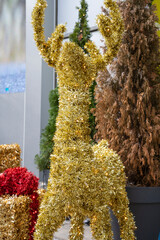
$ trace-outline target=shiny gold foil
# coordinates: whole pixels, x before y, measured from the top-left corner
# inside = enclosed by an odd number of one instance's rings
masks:
[[[30,198],[25,196],[2,196],[4,197],[0,197],[0,239],[5,240],[28,240],[29,238],[29,233],[30,217],[29,210]]]
[[[20,153],[21,155],[21,150],[19,145],[17,144],[7,144],[5,145],[0,145],[0,173],[4,172],[5,170],[9,168],[20,167],[21,162]]]
[[[38,192],[38,199],[41,204],[43,198],[46,191],[47,190],[42,189],[38,189],[37,194]]]
[[[91,146],[88,110],[90,102],[89,92],[89,88],[97,74],[98,70],[105,68],[108,63],[116,56],[121,40],[123,29],[123,23],[117,6],[115,2],[111,0],[104,1],[106,7],[109,8],[109,16],[99,15],[97,20],[100,31],[105,39],[108,48],[106,54],[102,56],[96,46],[91,41],[85,45],[90,55],[85,54],[79,46],[72,42],[65,42],[61,50],[63,34],[65,30],[65,26],[59,25],[49,41],[45,42],[44,37],[44,30],[42,25],[44,20],[44,11],[46,4],[46,0],[37,0],[32,16],[35,40],[39,50],[45,61],[51,66],[55,66],[59,79],[59,111],[56,123],[56,132],[54,138],[54,148],[51,157],[51,168],[47,190],[42,201],[34,235],[34,240],[53,240],[53,235],[62,224],[66,216],[71,215],[71,222],[70,239],[83,240],[83,221],[87,215],[91,220],[91,228],[94,239],[101,240],[111,240],[113,235],[111,228],[109,208],[111,208],[119,220],[121,232],[121,239],[126,240],[135,240],[134,232],[135,226],[133,217],[128,208],[129,203],[125,189],[126,181],[123,165],[118,155],[112,150],[108,148],[107,141],[102,141],[97,145]]]

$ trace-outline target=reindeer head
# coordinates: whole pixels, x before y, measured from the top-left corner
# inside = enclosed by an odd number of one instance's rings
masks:
[[[95,79],[96,73],[94,66],[91,61],[90,57],[86,54],[84,52],[81,47],[80,47],[76,44],[72,42],[65,42],[62,49],[61,53],[56,66],[56,69],[58,73],[59,79],[59,85],[62,86],[67,86],[74,89],[81,88],[88,88],[91,84],[94,79]]]
[[[68,42],[64,43],[62,48],[63,35],[66,29],[65,25],[58,25],[55,31],[46,43],[45,41],[44,30],[43,26],[44,20],[44,11],[47,5],[45,0],[38,0],[32,14],[32,22],[34,29],[34,35],[37,46],[41,54],[48,65],[53,67],[57,70],[60,80],[60,84],[69,86],[75,88],[82,87],[89,87],[96,75],[99,70],[103,70],[107,64],[109,64],[117,53],[120,45],[123,31],[123,24],[117,4],[112,0],[104,0],[105,7],[110,9],[108,16],[103,14],[98,15],[97,19],[97,23],[100,31],[104,38],[107,46],[107,50],[105,54],[101,55],[94,43],[90,41],[86,43],[85,47],[89,54],[88,55],[76,44],[72,42]]]

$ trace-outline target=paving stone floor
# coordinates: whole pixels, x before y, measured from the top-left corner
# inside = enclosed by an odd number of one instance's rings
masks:
[[[63,225],[59,230],[59,231],[55,233],[55,237],[54,240],[68,240],[69,231],[70,225],[70,221],[65,221]],[[84,226],[84,240],[90,240],[92,239],[91,230],[90,232],[90,227],[85,225]]]

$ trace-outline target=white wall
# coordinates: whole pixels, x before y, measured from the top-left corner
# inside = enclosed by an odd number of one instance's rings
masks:
[[[16,143],[20,145],[22,152],[23,150],[23,141],[24,113],[24,93],[13,93],[9,94],[0,94],[0,145],[5,144],[11,144]]]
[[[38,170],[34,162],[34,158],[37,153],[39,153],[39,146],[41,130],[47,124],[48,118],[48,110],[49,106],[48,99],[49,92],[53,87],[53,69],[50,68],[45,64],[40,56],[33,39],[33,30],[31,24],[31,13],[36,2],[36,0],[27,0],[26,3],[26,83],[25,106],[24,134],[24,156],[23,154],[24,163],[23,163],[26,167],[37,175],[38,175]],[[46,12],[45,27],[45,32],[46,36],[51,34],[53,30],[54,26],[53,16],[54,10],[54,0],[48,0],[48,7]]]

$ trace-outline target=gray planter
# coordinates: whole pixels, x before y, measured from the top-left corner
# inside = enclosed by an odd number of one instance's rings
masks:
[[[160,240],[160,187],[127,187],[127,191],[130,202],[130,207],[131,211],[135,217],[135,220],[137,228],[136,232],[137,240]],[[114,240],[120,240],[119,233],[119,227],[114,217],[113,219]]]
[[[159,235],[160,231],[160,187],[127,187],[128,196],[130,200],[130,208],[135,217],[135,219],[137,227],[136,236],[137,234],[137,240],[158,240]]]
[[[50,170],[48,169],[46,170],[40,171],[39,175],[40,183],[41,183],[41,187],[44,187],[42,188],[46,189],[48,182],[49,174]]]

